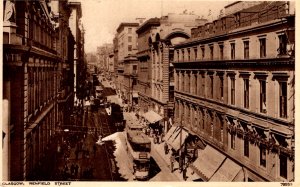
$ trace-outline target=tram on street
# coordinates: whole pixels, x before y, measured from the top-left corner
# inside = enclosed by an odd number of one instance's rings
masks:
[[[147,180],[149,175],[150,161],[151,142],[149,138],[142,132],[142,129],[140,125],[127,124],[126,127],[127,150],[129,154],[129,158],[131,158],[132,159],[131,166],[134,172],[134,174],[137,180]]]

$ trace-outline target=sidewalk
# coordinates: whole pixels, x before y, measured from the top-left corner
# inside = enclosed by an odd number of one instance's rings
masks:
[[[159,144],[154,144],[154,141],[152,137],[149,137],[152,143],[154,149],[160,156],[164,161],[168,167],[169,172],[171,173],[171,164],[170,160],[171,154],[171,150],[169,150],[168,154],[165,154],[164,147],[164,142],[162,142]],[[176,161],[175,160],[174,166],[174,170],[172,174],[176,176],[180,181],[184,181],[182,172],[180,172],[179,167],[179,163]],[[200,178],[197,174],[193,172],[193,171],[189,166],[187,169],[186,177],[187,177],[186,181],[192,181]]]

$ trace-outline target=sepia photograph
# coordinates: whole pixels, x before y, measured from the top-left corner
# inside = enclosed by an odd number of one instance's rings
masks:
[[[0,97],[2,138],[1,186],[18,185],[70,185],[82,182],[132,182],[189,182],[195,183],[208,182],[279,182],[283,186],[293,186],[296,177],[295,172],[295,105],[295,44],[296,10],[295,1],[237,1],[169,0],[2,0],[2,16],[1,84],[2,89]]]

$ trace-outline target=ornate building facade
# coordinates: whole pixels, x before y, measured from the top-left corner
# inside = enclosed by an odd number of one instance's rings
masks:
[[[173,48],[172,46],[187,39],[191,36],[191,29],[203,22],[207,21],[203,19],[199,19],[197,15],[183,14],[169,14],[160,18],[152,18],[148,20],[137,29],[138,39],[138,51],[137,56],[139,60],[138,84],[139,102],[139,108],[142,113],[152,109],[155,112],[165,119],[173,118],[174,106],[174,85],[173,66],[170,62],[173,58]]]
[[[121,92],[126,102],[131,106],[135,103],[132,101],[136,98],[137,94],[134,94],[136,78],[137,74],[137,60],[136,56],[137,48],[137,37],[136,30],[140,23],[121,23],[117,29],[117,32],[115,41],[117,44],[117,51],[115,48],[114,51],[118,53],[114,55],[118,60],[118,64],[116,81],[116,85],[117,89]]]
[[[4,12],[8,13],[4,16],[3,35],[3,110],[6,111],[3,133],[5,136],[3,140],[5,148],[5,163],[3,166],[3,180],[30,180],[34,179],[40,170],[40,164],[46,157],[46,153],[50,148],[51,143],[60,132],[61,126],[68,117],[68,112],[73,105],[72,98],[72,82],[73,73],[70,72],[73,65],[73,51],[74,39],[68,27],[68,18],[70,14],[67,1],[61,1],[54,6],[47,1],[10,1],[4,1]],[[55,8],[63,18],[55,17]],[[55,165],[54,158],[48,161]],[[64,103],[65,107],[61,107],[59,103]]]
[[[238,167],[243,169],[235,174],[241,177],[236,180],[249,181],[294,181],[294,161],[295,133],[294,129],[295,109],[295,60],[294,56],[295,34],[295,18],[294,9],[291,2],[264,2],[234,11],[240,3],[235,3],[224,8],[230,9],[230,14],[206,24],[192,30],[192,38],[174,47],[175,89],[175,122],[181,125],[191,133],[198,136],[212,148],[224,156],[224,159],[229,159]],[[211,160],[207,157],[202,157],[204,165],[194,164],[195,171],[199,174],[204,181],[217,181],[221,179],[205,173],[205,168]],[[231,168],[227,167],[227,172],[231,173]],[[216,175],[221,171],[216,169]],[[218,167],[222,168],[222,162]]]

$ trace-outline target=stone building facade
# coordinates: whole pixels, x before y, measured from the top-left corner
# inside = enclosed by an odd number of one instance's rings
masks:
[[[4,12],[8,13],[4,16],[3,33],[3,110],[6,111],[3,133],[5,136],[3,140],[5,149],[5,165],[3,165],[3,180],[32,180],[38,175],[40,164],[48,155],[44,155],[50,148],[51,143],[60,132],[61,126],[67,118],[69,107],[72,108],[73,104],[72,86],[69,83],[73,84],[72,73],[74,41],[72,34],[68,26],[68,18],[70,14],[67,1],[61,1],[55,5],[57,11],[60,10],[64,19],[57,19],[51,12],[52,5],[46,1],[10,1],[8,0],[4,2]],[[54,158],[48,161],[54,166]],[[61,107],[59,103],[64,103],[66,107]]]
[[[69,2],[69,6],[71,10],[71,14],[69,18],[69,25],[71,32],[74,37],[74,39],[75,43],[73,55],[74,53],[74,64],[73,62],[74,68],[73,66],[74,74],[74,91],[75,97],[74,101],[77,106],[82,101],[85,89],[84,91],[85,76],[87,65],[86,67],[84,48],[84,29],[82,23],[81,25],[82,10],[81,3],[75,0],[74,1],[70,0]]]
[[[114,57],[118,59],[118,64],[116,82],[116,87],[122,94],[126,102],[131,106],[133,105],[133,99],[136,94],[133,94],[135,89],[135,85],[137,73],[137,60],[136,56],[137,48],[137,37],[136,30],[140,23],[121,23],[117,29],[117,32],[115,42],[117,42],[117,49],[118,50],[114,49],[115,53],[117,50],[117,56],[116,53]]]
[[[265,2],[237,11],[192,30],[192,38],[174,47],[175,87],[175,122],[180,124],[192,134],[195,134],[210,146],[224,155],[242,168],[239,181],[294,181],[294,161],[295,133],[294,129],[295,109],[295,60],[294,56],[295,34],[295,14],[291,14],[292,2],[276,2]],[[197,171],[204,181],[208,181],[211,176],[201,174],[202,168],[196,167]]]
[[[199,24],[207,21],[203,19],[199,19],[197,15],[183,14],[169,14],[160,18],[152,18],[148,20],[138,28],[137,32],[138,34],[138,48],[139,70],[138,77],[139,107],[142,113],[152,109],[155,112],[165,119],[172,118],[174,110],[174,89],[173,66],[170,62],[173,58],[173,48],[172,46],[187,39],[191,36],[191,28],[195,27]]]

